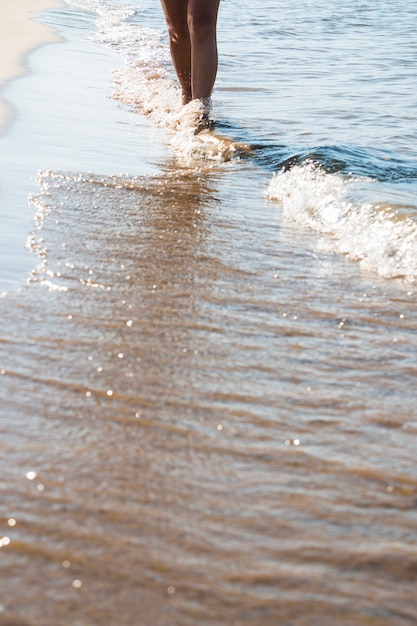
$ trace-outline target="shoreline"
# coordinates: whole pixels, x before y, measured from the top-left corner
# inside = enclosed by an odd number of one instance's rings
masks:
[[[0,94],[9,105],[12,116],[8,125],[0,130],[0,140],[2,147],[0,154],[0,215],[2,226],[0,233],[0,296],[23,286],[38,262],[25,243],[33,230],[33,218],[37,209],[27,200],[40,190],[36,179],[39,171],[92,172],[111,175],[123,172],[135,175],[153,174],[165,152],[164,144],[156,139],[157,131],[153,129],[151,139],[149,124],[145,118],[109,97],[114,87],[112,71],[120,67],[121,59],[114,51],[88,39],[86,35],[95,32],[95,17],[81,9],[73,8],[65,2],[61,4],[51,0],[43,0],[45,8],[48,1],[52,10],[45,9],[48,27],[43,28],[43,38],[38,40],[38,46],[30,49],[24,58],[24,74],[21,78],[11,79],[4,85]],[[31,7],[40,6],[40,0],[32,0]]]
[[[4,132],[12,117],[12,107],[1,93],[4,87],[11,81],[28,73],[26,59],[33,50],[42,45],[60,41],[59,35],[51,28],[35,20],[36,13],[46,9],[59,8],[65,6],[63,0],[20,0],[19,4],[0,6],[0,133]]]

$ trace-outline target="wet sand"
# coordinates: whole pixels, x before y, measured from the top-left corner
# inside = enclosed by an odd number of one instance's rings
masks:
[[[27,72],[25,61],[30,51],[45,43],[59,40],[57,34],[50,28],[38,22],[33,19],[37,12],[49,8],[63,6],[63,3],[56,0],[23,0],[19,2],[0,6],[0,89],[9,81]],[[10,105],[0,98],[0,133],[11,119]]]

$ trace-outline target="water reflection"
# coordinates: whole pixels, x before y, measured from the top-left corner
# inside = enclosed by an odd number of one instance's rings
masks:
[[[37,199],[39,235],[32,241],[32,248],[41,255],[43,264],[33,273],[32,280],[65,293],[66,320],[71,326],[71,335],[66,337],[64,345],[76,347],[81,338],[86,344],[82,358],[83,366],[77,377],[86,397],[101,402],[106,398],[121,401],[120,415],[141,416],[142,420],[157,417],[172,420],[172,406],[186,407],[193,388],[196,360],[201,354],[200,340],[211,323],[204,312],[217,280],[220,264],[210,251],[211,222],[210,212],[219,202],[217,186],[222,171],[214,167],[195,169],[182,167],[174,160],[163,165],[162,173],[152,177],[73,175],[47,173],[40,178],[42,189]]]

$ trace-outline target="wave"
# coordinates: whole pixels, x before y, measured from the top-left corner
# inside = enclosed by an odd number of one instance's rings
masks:
[[[382,182],[417,182],[417,163],[400,158],[388,150],[364,148],[357,146],[325,146],[299,148],[285,145],[268,144],[247,139],[251,143],[253,155],[260,166],[273,171],[290,168],[308,162],[317,162],[328,172],[339,172],[345,174],[370,177]]]
[[[404,185],[396,188],[385,186],[374,178],[328,172],[323,166],[312,161],[308,161],[273,175],[266,193],[266,198],[280,204],[285,219],[309,228],[323,235],[323,244],[330,250],[345,254],[358,261],[363,268],[385,278],[399,278],[413,283],[417,277],[417,206],[415,194]]]

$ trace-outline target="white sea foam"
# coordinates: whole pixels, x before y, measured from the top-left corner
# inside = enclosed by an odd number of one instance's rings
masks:
[[[274,175],[265,194],[267,198],[280,204],[285,218],[322,234],[324,244],[330,249],[347,255],[351,258],[359,261],[363,268],[386,278],[401,278],[413,283],[417,278],[417,225],[415,220],[401,214],[394,204],[390,205],[383,201],[375,202],[381,184],[374,180],[326,172],[319,166],[312,163],[306,163]],[[360,200],[372,186],[372,202]]]

